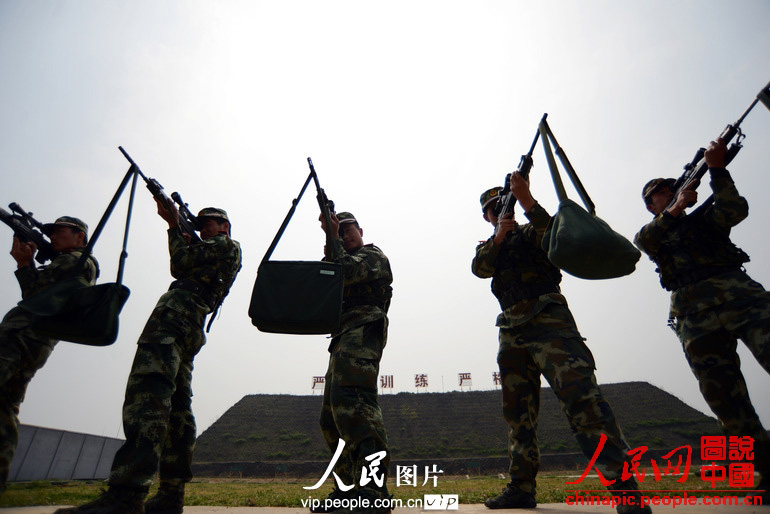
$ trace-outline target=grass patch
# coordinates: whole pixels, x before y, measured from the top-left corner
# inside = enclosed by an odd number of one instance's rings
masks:
[[[278,436],[280,441],[303,440],[307,438],[307,435],[301,432],[295,432],[291,433],[283,433]]]

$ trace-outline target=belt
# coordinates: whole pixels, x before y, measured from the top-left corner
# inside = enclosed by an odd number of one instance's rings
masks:
[[[375,306],[380,308],[385,309],[389,302],[389,300],[383,300],[373,297],[349,297],[343,299],[343,309],[345,309],[356,306]]]
[[[181,289],[192,292],[198,296],[212,309],[215,307],[216,303],[212,289],[209,287],[189,279],[177,279],[170,284],[169,291],[175,289]]]
[[[663,286],[670,291],[674,291],[681,288],[718,275],[736,271],[741,271],[743,267],[730,265],[732,266],[716,266],[700,268],[693,271],[678,274],[676,278]]]
[[[560,293],[560,289],[558,285],[553,283],[533,283],[535,284],[520,285],[505,292],[498,299],[502,309],[506,309],[522,300],[536,298],[544,294],[553,293]]]

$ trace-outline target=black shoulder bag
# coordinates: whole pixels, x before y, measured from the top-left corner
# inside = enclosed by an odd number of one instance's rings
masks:
[[[131,291],[122,282],[130,223],[137,180],[134,164],[128,171],[94,232],[92,237],[76,265],[73,277],[63,280],[17,304],[38,317],[31,327],[38,333],[55,339],[93,346],[107,346],[113,344],[117,338],[119,327],[119,315]],[[119,267],[116,282],[94,285],[90,285],[79,275],[116,204],[132,175],[133,179],[130,196],[122,250],[119,260]]]
[[[283,234],[304,192],[312,179],[316,185],[318,202],[325,221],[327,248],[334,249],[328,201],[319,181],[310,158],[308,158],[310,173],[266,253],[259,266],[249,308],[249,315],[254,325],[262,332],[294,334],[330,334],[339,327],[343,301],[343,275],[341,266],[338,262],[316,261],[269,261],[270,257]],[[336,250],[332,260],[337,260]]]

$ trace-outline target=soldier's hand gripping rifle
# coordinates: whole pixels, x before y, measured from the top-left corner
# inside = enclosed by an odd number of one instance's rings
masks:
[[[195,230],[199,229],[196,217],[192,215],[187,207],[176,192],[172,194],[172,199],[175,195],[178,199],[173,200],[167,196],[163,190],[163,186],[155,179],[146,177],[138,166],[123,148],[119,145],[119,150],[129,162],[136,172],[145,182],[147,188],[166,210],[173,212],[174,208],[174,200],[178,205],[179,217],[178,219],[180,228],[182,232],[189,235],[192,243],[202,241]]]
[[[498,202],[495,207],[495,212],[499,219],[512,212],[517,200],[510,188],[511,173],[506,175],[504,185],[499,197]],[[526,180],[533,165],[532,155],[541,133],[538,130],[530,148],[527,154],[521,156],[520,162],[516,171]],[[542,117],[541,122],[547,118],[547,112]]]
[[[32,216],[33,213],[26,212],[16,202],[9,204],[12,214],[0,207],[0,220],[13,229],[15,235],[20,241],[34,243],[37,247],[37,252],[35,258],[40,264],[44,264],[47,260],[52,260],[57,254],[50,242],[44,234],[44,226]]]
[[[727,144],[731,142],[733,138],[737,136],[736,141],[730,145],[725,156],[725,167],[733,160],[742,147],[742,142],[746,135],[741,131],[740,126],[745,118],[758,102],[762,102],[770,110],[770,81],[759,93],[747,109],[734,124],[728,124],[719,137]],[[684,172],[671,187],[674,194],[667,208],[672,207],[676,202],[680,192],[689,187],[693,189],[697,188],[708,169],[705,159],[705,148],[699,148],[692,161],[684,166]],[[702,207],[709,205],[714,201],[710,196],[703,204]]]

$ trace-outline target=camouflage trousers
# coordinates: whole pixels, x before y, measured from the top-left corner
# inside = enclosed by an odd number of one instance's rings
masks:
[[[770,374],[770,293],[765,293],[742,296],[715,307],[677,318],[676,330],[691,369],[698,381],[702,395],[717,418],[724,433],[729,436],[749,436],[754,438],[754,467],[766,479],[770,478],[770,439],[752,405],[744,378],[740,368],[740,361],[737,352],[737,339],[743,341],[763,368]]]
[[[602,434],[608,438],[596,464],[606,479],[616,479],[621,475],[629,448],[609,404],[603,397],[594,377],[594,358],[579,333],[568,307],[560,304],[549,304],[546,308],[525,324],[517,327],[500,329],[498,358],[503,396],[503,415],[509,426],[509,448],[511,484],[534,495],[536,491],[536,475],[539,469],[540,457],[537,434],[537,422],[539,410],[541,374],[550,384],[562,407],[583,453],[590,459],[596,451]]]
[[[202,328],[203,320],[196,315],[186,315],[165,307],[157,307],[149,319],[140,337],[127,386],[123,411],[123,424],[126,441],[115,455],[109,479],[109,487],[147,490],[158,470],[161,487],[176,488],[192,479],[191,463],[196,437],[196,426],[191,407],[193,359],[206,341]]]
[[[11,328],[4,322],[0,327],[0,495],[5,490],[14,454],[18,444],[19,430],[19,421],[18,417],[20,406],[24,399],[27,387],[34,375],[46,362],[52,352],[57,341],[37,335],[29,329]]]
[[[333,453],[336,449],[340,438],[345,441],[345,446],[333,470],[345,485],[355,485],[357,491],[361,481],[362,469],[371,463],[364,458],[380,451],[387,451],[387,436],[378,402],[378,381],[379,364],[386,341],[386,329],[385,320],[378,320],[349,330],[333,339],[330,346],[330,362],[325,378],[324,395],[320,419],[320,426],[324,439]],[[386,477],[390,457],[387,453],[380,462],[377,474]],[[366,488],[374,491],[377,497],[388,493],[385,483],[380,487],[370,481]]]

